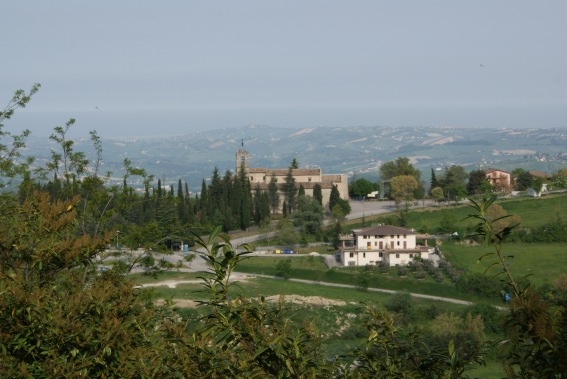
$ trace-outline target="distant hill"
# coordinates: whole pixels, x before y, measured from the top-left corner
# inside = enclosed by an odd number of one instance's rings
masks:
[[[214,130],[171,137],[106,139],[102,135],[104,163],[103,171],[112,171],[117,181],[122,175],[122,163],[125,157],[129,158],[134,166],[142,167],[167,184],[177,184],[178,179],[188,182],[192,191],[199,191],[202,179],[209,177],[216,165],[223,176],[225,171],[235,169],[235,154],[243,142],[250,155],[250,167],[286,168],[295,157],[302,168],[320,167],[325,174],[344,173],[377,180],[380,165],[401,156],[409,157],[416,168],[421,169],[423,179],[428,180],[431,167],[440,170],[449,165],[462,165],[468,170],[493,167],[508,170],[520,167],[525,169],[552,172],[567,166],[567,129],[491,129],[440,127],[319,127],[299,129],[251,125],[246,127]],[[29,154],[49,160],[49,148],[45,138],[41,139],[32,136],[28,141]],[[75,141],[76,149],[90,153],[92,149],[89,138]]]

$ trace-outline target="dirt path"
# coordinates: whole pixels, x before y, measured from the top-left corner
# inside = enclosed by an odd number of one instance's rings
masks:
[[[286,296],[275,295],[267,297],[268,301],[278,301],[282,299],[288,302],[326,306],[333,305],[344,305],[342,301],[328,299],[318,296],[284,295]],[[463,305],[473,305],[475,302],[451,298],[423,294],[415,293],[409,293],[412,297]],[[166,286],[169,288],[176,288],[177,285],[190,283],[193,284],[202,283],[202,280],[168,280],[154,283],[144,284],[143,287],[149,287]],[[289,281],[303,283],[313,285],[318,285],[332,287],[355,289],[360,288],[357,286],[344,284],[324,282],[307,280],[290,278]],[[232,280],[241,282],[256,277],[267,278],[277,280],[283,280],[282,278],[264,275],[250,275],[242,273],[234,273]],[[174,305],[182,307],[193,307],[196,303],[190,300],[175,300]],[[400,291],[377,288],[368,288],[367,291],[374,292],[394,294]],[[509,308],[500,306],[494,306],[500,310],[505,310]]]

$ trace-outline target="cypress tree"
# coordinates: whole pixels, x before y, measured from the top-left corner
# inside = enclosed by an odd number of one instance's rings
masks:
[[[278,192],[278,187],[276,181],[275,175],[273,173],[270,181],[268,185],[268,194],[269,205],[271,208],[273,213],[275,214],[279,207],[280,203],[280,196]]]
[[[323,198],[321,185],[318,183],[317,182],[314,186],[313,191],[313,198],[319,202],[319,204],[323,205]]]
[[[286,173],[285,181],[282,187],[282,189],[287,207],[287,214],[291,214],[292,210],[295,208],[297,197],[297,189],[295,185],[295,179],[293,175],[292,168],[289,168],[287,175]]]
[[[331,211],[334,207],[339,201],[341,199],[340,194],[336,185],[333,185],[331,191],[329,201],[329,208]]]

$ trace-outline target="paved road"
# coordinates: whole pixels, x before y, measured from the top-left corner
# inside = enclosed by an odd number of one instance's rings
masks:
[[[393,201],[384,201],[372,200],[360,201],[350,200],[351,212],[346,218],[349,219],[356,219],[390,212],[394,212],[398,209]],[[433,204],[432,200],[419,200],[416,205],[410,205],[409,209],[418,209],[432,206]]]

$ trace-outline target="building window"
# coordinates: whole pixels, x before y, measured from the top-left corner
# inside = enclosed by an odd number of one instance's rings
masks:
[[[255,180],[254,179],[251,175],[250,180],[251,181]]]
[[[400,246],[400,241],[397,241],[397,246]]]
[[[311,177],[308,177],[308,182],[311,182],[312,178],[311,180]]]
[[[396,254],[396,258],[399,258],[400,256],[400,254]]]
[[[366,258],[366,253],[363,253],[363,258]]]
[[[382,258],[383,256],[383,252],[379,252],[379,257]]]
[[[350,252],[349,255],[350,258],[353,258],[354,257],[354,253],[352,252]]]
[[[413,258],[413,254],[409,254],[409,257],[412,258]]]
[[[367,239],[367,236],[365,235],[364,234],[363,239]]]
[[[266,181],[266,176],[263,176],[263,181]]]

